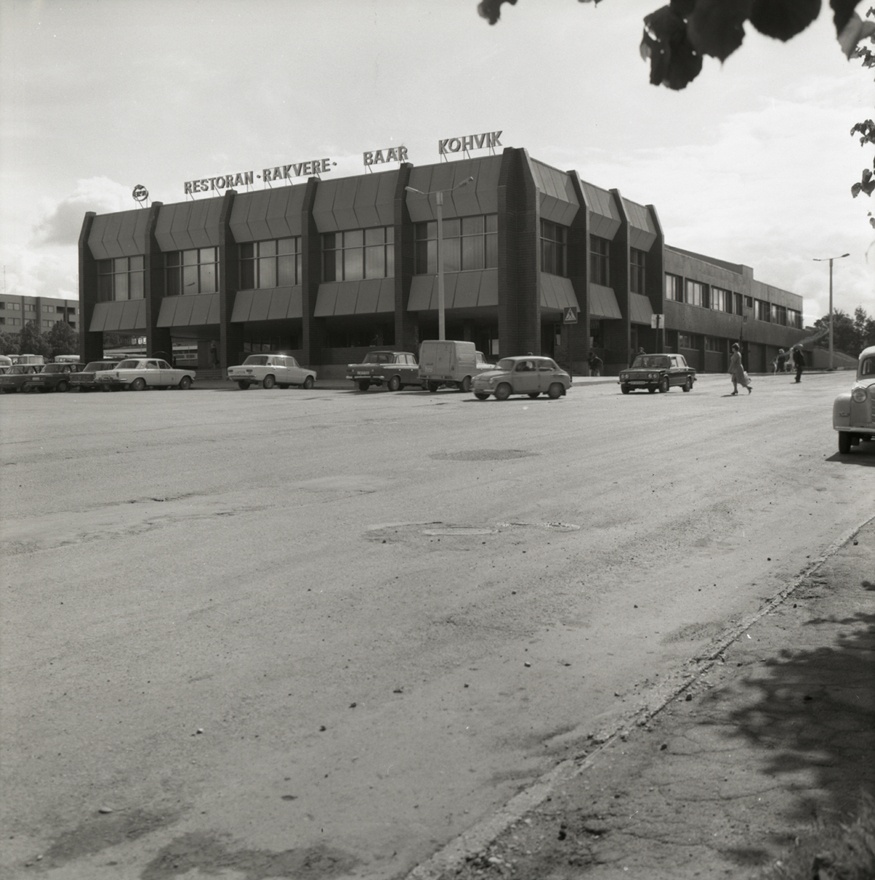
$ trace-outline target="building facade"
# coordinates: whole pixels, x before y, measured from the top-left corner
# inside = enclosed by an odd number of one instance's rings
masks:
[[[591,349],[602,357],[607,373],[617,373],[638,349],[679,351],[701,371],[725,371],[731,342],[742,341],[750,370],[764,370],[777,352],[802,338],[802,297],[755,281],[752,269],[667,246],[656,210],[530,158],[525,149],[505,148],[500,154],[423,166],[401,163],[396,169],[341,179],[311,177],[304,182],[183,202],[103,215],[86,214],[80,235],[79,258],[82,358],[102,357],[105,333],[146,337],[148,350],[169,352],[182,345],[197,347],[199,367],[228,367],[254,351],[285,351],[326,377],[339,377],[370,348],[377,346],[417,352],[420,340],[438,337],[439,313],[444,312],[447,338],[470,340],[492,358],[528,352],[552,355],[579,375]]]
[[[37,297],[0,294],[0,332],[19,333],[28,322],[33,322],[39,331],[45,333],[55,324],[61,322],[69,324],[71,328],[78,331],[80,327],[78,301],[64,298]]]

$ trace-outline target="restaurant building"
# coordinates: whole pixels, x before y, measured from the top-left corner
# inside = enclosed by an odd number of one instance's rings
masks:
[[[616,374],[639,348],[681,352],[700,372],[726,371],[731,342],[741,341],[749,370],[765,371],[777,352],[802,338],[802,297],[755,280],[752,268],[668,246],[656,209],[532,159],[524,149],[506,147],[499,153],[418,167],[401,160],[395,168],[344,178],[309,177],[298,183],[275,185],[280,168],[258,176],[269,182],[262,190],[235,191],[224,178],[187,183],[188,201],[85,216],[78,245],[83,359],[102,357],[105,333],[146,337],[148,350],[170,352],[182,345],[197,347],[199,368],[238,364],[246,354],[264,351],[289,352],[324,377],[343,377],[345,366],[376,346],[417,352],[420,340],[438,338],[440,312],[444,314],[447,338],[472,341],[492,359],[527,352],[551,355],[576,374],[585,373],[590,350],[602,357],[607,374]],[[443,253],[443,310],[439,301],[438,251]],[[192,196],[205,190],[221,192],[216,196]],[[252,174],[240,182],[249,190]]]

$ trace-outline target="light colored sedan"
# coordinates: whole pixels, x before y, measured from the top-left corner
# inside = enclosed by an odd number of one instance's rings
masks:
[[[301,367],[295,358],[289,355],[277,354],[254,354],[247,357],[242,365],[232,366],[227,369],[227,378],[231,381],[236,382],[239,388],[244,390],[255,384],[259,384],[264,388],[299,386],[308,389],[313,388],[317,375],[316,371]]]
[[[178,388],[184,390],[190,388],[196,376],[194,371],[174,368],[165,360],[158,358],[129,358],[119,362],[115,368],[97,373],[95,377],[95,387],[107,390],[124,388],[139,391],[149,388]]]
[[[570,375],[559,367],[551,357],[527,355],[504,358],[500,360],[493,370],[482,372],[473,378],[472,389],[478,399],[485,400],[492,394],[499,400],[505,400],[512,394],[525,394],[532,398],[537,398],[542,392],[552,399],[556,399],[566,394],[572,383]]]
[[[849,392],[842,393],[835,399],[833,407],[833,427],[838,433],[838,449],[842,455],[850,453],[852,448],[864,441],[875,441],[875,345],[863,350],[859,357],[855,383]]]

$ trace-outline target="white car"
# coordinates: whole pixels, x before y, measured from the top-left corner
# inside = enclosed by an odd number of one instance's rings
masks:
[[[848,454],[852,448],[864,440],[875,441],[875,346],[871,346],[863,350],[859,357],[855,382],[850,391],[839,395],[835,400],[833,406],[833,427],[838,433],[838,449],[841,454]]]
[[[129,358],[121,361],[112,369],[97,373],[95,377],[95,387],[103,390],[120,389],[125,388],[136,391],[144,390],[148,388],[178,388],[184,390],[190,388],[195,378],[195,371],[174,368],[165,360],[158,358]]]
[[[314,386],[317,375],[315,371],[301,367],[295,358],[289,355],[277,354],[254,354],[247,357],[242,365],[232,366],[227,369],[227,378],[231,381],[236,382],[239,388],[244,390],[255,384],[260,384],[264,388],[299,386],[309,390]]]

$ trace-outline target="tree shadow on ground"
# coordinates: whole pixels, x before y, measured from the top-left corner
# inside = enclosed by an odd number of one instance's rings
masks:
[[[766,664],[765,675],[760,671],[742,680],[741,687],[750,696],[729,716],[736,729],[730,736],[742,736],[760,749],[762,771],[800,794],[789,819],[801,821],[845,815],[859,806],[861,793],[875,794],[875,613],[858,612],[848,617],[814,618],[805,627],[832,627],[836,632],[832,645],[813,649],[786,650]],[[875,591],[875,584],[864,579],[861,590]]]

